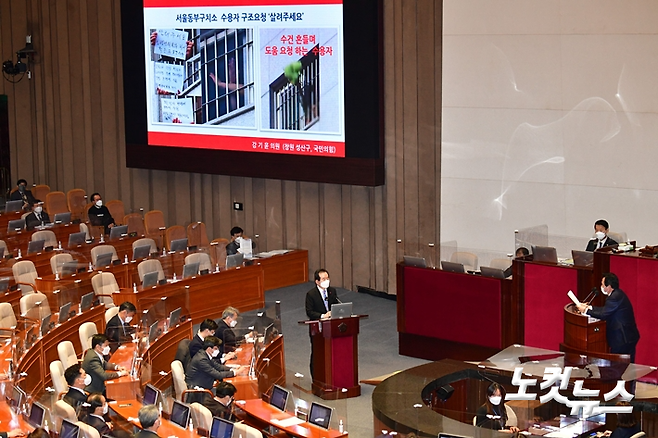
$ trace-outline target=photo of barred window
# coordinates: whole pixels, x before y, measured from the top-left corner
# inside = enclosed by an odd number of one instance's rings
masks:
[[[317,45],[298,61],[293,62],[284,68],[284,73],[275,80],[270,86],[270,128],[288,130],[306,130],[320,118],[320,108],[319,101],[320,95],[319,88],[320,84],[319,49]]]

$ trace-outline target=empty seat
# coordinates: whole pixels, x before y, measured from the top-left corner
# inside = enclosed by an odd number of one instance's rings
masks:
[[[12,266],[12,270],[14,278],[17,283],[28,283],[34,285],[38,275],[35,266],[33,262],[29,260],[22,260],[17,262]],[[25,295],[34,292],[33,287],[25,284],[19,284],[20,288],[23,295]]]
[[[41,201],[45,202],[47,195],[50,191],[50,187],[49,186],[44,184],[39,184],[41,185],[35,185],[31,190],[32,193],[34,198]]]
[[[123,201],[119,200],[110,200],[105,204],[109,211],[112,217],[117,225],[126,225],[122,222],[125,215],[124,205]]]
[[[67,203],[66,196],[64,192],[58,191],[50,192],[46,195],[45,204],[46,211],[51,218],[54,218],[54,215],[58,213],[65,213],[69,211]]]
[[[62,268],[65,263],[73,261],[72,255],[68,253],[55,254],[55,255],[51,257],[50,262],[52,273],[55,274],[55,273],[60,274],[62,273]]]
[[[228,239],[224,238],[217,238],[212,241],[210,247],[210,253],[212,262],[215,266],[226,267],[226,258],[227,254],[226,251],[226,247],[229,243]]]
[[[58,343],[57,350],[59,359],[61,362],[64,370],[68,369],[69,367],[78,363],[78,359],[72,342],[67,340],[68,341],[62,341]]]
[[[262,433],[257,429],[244,423],[235,423],[233,435],[241,436],[244,438],[262,438]]]
[[[65,370],[61,361],[59,360],[55,360],[50,363],[49,368],[53,385],[57,394],[60,395],[68,391],[68,384],[65,378],[64,374]]]
[[[608,236],[614,240],[618,243],[623,243],[628,241],[627,238],[627,233],[622,231],[623,232],[618,232],[608,231]]]
[[[81,421],[79,421],[75,423],[80,429],[80,437],[78,438],[101,438],[99,432],[96,428]]]
[[[193,402],[190,406],[192,419],[195,427],[210,431],[213,416],[210,410],[204,406],[199,403]]]
[[[206,253],[200,252],[190,254],[185,257],[185,264],[189,264],[199,262],[199,271],[207,270],[212,271],[212,266],[210,256]]]
[[[40,230],[42,231],[37,231],[33,233],[31,237],[31,241],[35,241],[44,240],[44,248],[49,246],[54,248],[58,246],[58,242],[56,236],[54,232],[50,230]]]
[[[87,204],[87,198],[85,190],[77,188],[68,191],[66,197],[67,195],[67,204],[68,208],[71,213],[71,219],[74,220],[78,219],[81,220],[86,217],[86,213],[85,208]]]
[[[0,249],[2,249],[2,251],[3,255],[8,253],[8,248],[6,242],[4,240],[0,240]]]
[[[119,286],[113,273],[109,272],[103,272],[95,275],[91,280],[92,285],[95,295],[99,297],[99,301],[107,307],[114,307],[114,304],[112,294],[120,290]]]
[[[187,239],[187,235],[186,230],[183,226],[179,225],[175,225],[166,229],[165,234],[165,246],[169,251],[171,248],[171,242],[175,240],[183,239]]]
[[[112,261],[119,260],[115,247],[112,245],[106,244],[98,245],[91,249],[91,256],[93,265],[97,269],[105,266],[96,266],[97,256],[108,253],[112,253]]]
[[[158,281],[165,279],[164,272],[160,261],[156,259],[150,259],[142,261],[138,265],[138,272],[140,281],[143,281],[144,274],[155,271],[158,271]]]
[[[477,269],[478,265],[478,258],[475,254],[468,252],[456,252],[452,254],[450,261],[454,263],[461,263],[464,267],[466,271],[472,271]]]
[[[20,304],[21,315],[30,318],[41,320],[46,316],[51,315],[51,311],[47,297],[43,293],[36,292],[21,297]]]
[[[154,253],[158,251],[158,249],[155,240],[154,240],[150,238],[140,238],[133,242],[132,247],[133,250],[138,247],[148,245],[150,245],[150,253]]]
[[[62,400],[57,400],[54,405],[55,423],[55,428],[58,432],[61,428],[62,419],[68,420],[74,423],[77,422],[77,417],[75,409],[70,405],[66,402]]]
[[[511,259],[503,258],[494,258],[496,259],[492,259],[490,263],[490,267],[498,269],[504,270],[511,266],[512,262]]]
[[[0,329],[11,329],[17,326],[17,322],[15,314],[13,308],[11,304],[7,302],[2,302],[0,305]]]
[[[79,328],[79,335],[82,351],[84,352],[90,348],[91,348],[91,344],[90,340],[93,335],[98,333],[98,331],[95,322],[86,322],[81,324]]]
[[[147,212],[144,216],[145,233],[147,237],[153,238],[156,242],[159,248],[163,247],[164,230],[166,227],[162,211],[158,210],[154,210]]]
[[[85,232],[86,236],[85,234],[86,241],[87,240],[91,239],[91,234],[89,228],[89,226],[85,223],[80,223],[80,232]]]
[[[204,248],[209,246],[209,242],[206,231],[206,225],[202,222],[194,222],[187,225],[187,230],[188,246],[200,248]]]
[[[123,219],[123,225],[128,225],[128,230],[127,228],[128,233],[136,233],[137,236],[145,236],[145,230],[144,221],[140,213],[132,213],[124,216]]]
[[[178,360],[174,360],[171,364],[172,379],[174,386],[175,398],[180,401],[182,401],[183,392],[187,390],[187,385],[185,381],[185,374],[182,363]]]

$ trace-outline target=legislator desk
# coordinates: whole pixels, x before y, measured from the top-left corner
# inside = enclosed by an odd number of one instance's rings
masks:
[[[265,284],[264,285],[264,290],[270,290],[308,282],[308,250],[291,250],[284,254],[279,254],[264,258],[260,257],[253,259],[253,262],[259,264],[263,267]]]
[[[523,378],[537,378],[537,385],[528,387],[527,393],[541,395],[549,391],[540,388],[546,366],[556,366],[562,369],[566,366],[574,366],[568,388],[559,392],[566,397],[572,395],[575,380],[584,380],[584,388],[612,388],[618,379],[631,381],[655,372],[650,366],[602,361],[594,357],[567,354],[561,352],[522,346],[512,346],[480,362],[470,363],[447,359],[411,368],[389,377],[374,389],[372,399],[375,431],[387,430],[405,434],[413,432],[420,436],[436,436],[440,433],[465,437],[488,437],[503,436],[498,432],[473,426],[473,421],[478,407],[486,401],[486,389],[494,381],[504,386],[508,394],[519,392],[519,387],[510,384],[515,367],[523,368]],[[557,427],[568,436],[588,436],[593,432],[613,428],[607,423],[615,421],[616,414],[610,414],[604,420],[601,416],[582,421],[573,417],[567,421],[571,409],[553,400],[543,404],[537,400],[507,402],[518,418],[518,427],[535,435],[543,435]],[[641,413],[642,427],[650,436],[654,436],[658,409],[655,400],[633,400],[634,411]],[[590,372],[598,370],[600,377]],[[444,395],[454,390],[449,398]],[[602,402],[604,393],[599,395]]]
[[[324,429],[312,424],[305,422],[295,425],[282,425],[282,422],[294,416],[289,413],[280,411],[274,407],[260,399],[252,399],[250,400],[239,401],[235,404],[247,414],[246,422],[259,429],[263,429],[271,427],[278,429],[286,436],[301,438],[325,438],[348,437],[347,431],[342,433],[335,429]]]
[[[523,339],[523,303],[510,279],[498,279],[467,274],[454,273],[435,269],[411,267],[398,262],[397,267],[397,312],[400,354],[432,360],[448,357],[463,359],[483,359],[513,343],[520,343]]]
[[[139,410],[142,406],[141,402],[134,398],[130,400],[114,401],[108,403],[109,407],[111,411],[110,415],[110,419],[121,428],[131,433],[133,427],[141,429],[141,425],[138,419],[138,414]],[[191,431],[187,428],[183,428],[165,418],[161,418],[161,424],[156,433],[161,437],[196,438],[202,437],[195,431]]]
[[[32,236],[35,232],[47,230],[53,232],[57,241],[61,243],[63,248],[67,247],[70,234],[80,232],[80,228],[79,224],[63,223],[58,224],[50,224],[46,226],[39,227],[32,230],[28,230],[24,229],[20,231],[14,231],[7,233],[7,227],[0,229],[0,239],[4,240],[7,245],[7,250],[16,256],[19,248],[23,254],[26,254],[28,248],[28,244],[31,240]]]
[[[18,415],[14,413],[8,403],[3,399],[0,402],[0,430],[4,432],[8,432],[17,428],[23,431],[28,433],[34,429],[27,421],[25,421],[22,415]]]

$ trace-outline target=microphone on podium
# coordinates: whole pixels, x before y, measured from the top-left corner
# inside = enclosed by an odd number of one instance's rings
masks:
[[[589,303],[588,300],[594,293],[594,297],[592,297],[592,301],[594,298],[598,293],[598,289],[595,287],[594,286],[588,295],[582,302],[587,304],[588,306],[591,301]]]

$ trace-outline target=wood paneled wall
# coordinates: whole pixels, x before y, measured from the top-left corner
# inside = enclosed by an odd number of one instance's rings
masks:
[[[13,85],[4,79],[0,83],[0,94],[8,94],[12,179],[25,178],[31,183],[48,183],[52,189],[66,191],[77,187],[102,193],[105,200],[122,198],[128,211],[162,209],[168,225],[204,221],[210,237],[228,237],[231,226],[239,225],[257,241],[259,250],[300,247],[308,249],[311,269],[323,266],[330,271],[333,284],[355,289],[358,284],[395,294],[395,263],[405,254],[425,256],[437,261],[440,225],[441,26],[443,2],[431,0],[384,0],[384,66],[386,185],[376,188],[133,169],[125,168],[120,19],[119,0],[0,0],[0,57],[15,60],[15,52],[25,46],[25,36],[31,34],[37,57],[31,67],[32,77]],[[232,201],[244,202],[244,211],[232,211]]]

